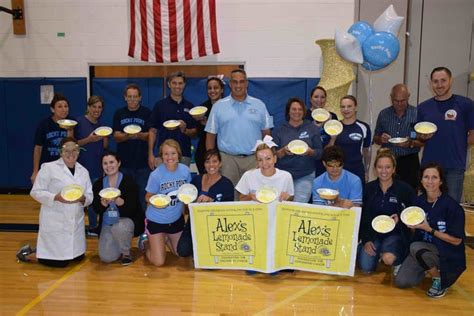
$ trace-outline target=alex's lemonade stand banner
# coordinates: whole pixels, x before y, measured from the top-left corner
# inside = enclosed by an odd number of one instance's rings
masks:
[[[288,202],[265,204],[253,202],[231,202],[227,203],[212,203],[190,204],[191,225],[193,238],[194,260],[196,268],[217,269],[235,269],[252,270],[269,273],[283,269],[295,269],[329,274],[348,275],[353,276],[357,249],[357,238],[361,212],[360,208],[344,209],[334,207]]]

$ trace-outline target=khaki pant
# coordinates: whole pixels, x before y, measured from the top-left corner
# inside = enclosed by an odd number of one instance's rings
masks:
[[[226,153],[221,151],[220,153],[222,158],[222,175],[228,178],[232,182],[235,187],[244,173],[249,170],[256,168],[256,159],[254,155],[246,156],[240,156],[230,155]],[[236,202],[239,200],[239,194],[236,190],[234,193]]]

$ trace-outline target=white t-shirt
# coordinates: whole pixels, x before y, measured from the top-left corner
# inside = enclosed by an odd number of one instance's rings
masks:
[[[294,188],[292,176],[289,172],[276,168],[276,173],[269,177],[265,176],[261,173],[260,169],[253,169],[245,172],[242,177],[239,181],[235,188],[236,190],[245,195],[251,193],[255,194],[258,189],[265,185],[275,188],[278,192],[278,196],[280,196],[281,192],[285,192],[291,196],[294,196]]]

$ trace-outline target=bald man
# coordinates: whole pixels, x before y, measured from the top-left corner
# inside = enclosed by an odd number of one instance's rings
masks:
[[[374,142],[384,147],[390,148],[395,154],[397,161],[396,172],[399,178],[409,184],[416,189],[418,182],[418,175],[420,167],[419,156],[418,157],[419,147],[423,145],[416,141],[416,134],[414,131],[414,126],[417,120],[417,111],[415,107],[408,104],[410,94],[406,85],[402,84],[397,84],[392,87],[390,96],[392,105],[384,109],[379,113],[374,134]],[[393,143],[389,140],[393,138],[406,138],[406,142],[397,143]]]

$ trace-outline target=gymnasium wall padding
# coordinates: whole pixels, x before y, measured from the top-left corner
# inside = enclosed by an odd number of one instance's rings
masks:
[[[31,187],[30,178],[32,170],[32,158],[34,134],[38,123],[44,118],[51,115],[49,104],[41,104],[40,99],[40,85],[54,85],[54,91],[63,93],[69,101],[71,116],[75,117],[84,113],[87,92],[86,85],[86,78],[6,78],[2,79],[5,92],[1,103],[5,105],[5,112],[7,143],[7,183],[1,183],[2,187],[10,188],[25,189]]]
[[[56,92],[62,92],[70,102],[70,112],[73,118],[84,114],[87,97],[87,78],[0,78],[0,110],[3,115],[0,119],[0,188],[27,189],[31,187],[30,179],[32,168],[33,139],[36,128],[40,120],[50,115],[49,105],[40,105],[40,85],[54,85]],[[274,116],[274,123],[276,127],[282,124],[285,120],[284,116],[285,104],[290,97],[300,97],[309,105],[309,92],[318,82],[320,78],[249,78],[249,94],[261,99],[266,103],[269,113]],[[152,109],[157,101],[163,97],[165,87],[167,96],[169,92],[164,78],[93,78],[91,84],[91,94],[100,95],[105,99],[105,109],[102,117],[104,125],[111,126],[115,110],[126,105],[123,95],[123,90],[128,83],[137,83],[142,91],[142,104]],[[188,78],[184,96],[195,105],[199,105],[207,99],[206,78]],[[231,92],[226,78],[225,93],[226,97]],[[115,150],[115,145],[112,139],[110,148]],[[193,140],[194,146],[198,140]]]

